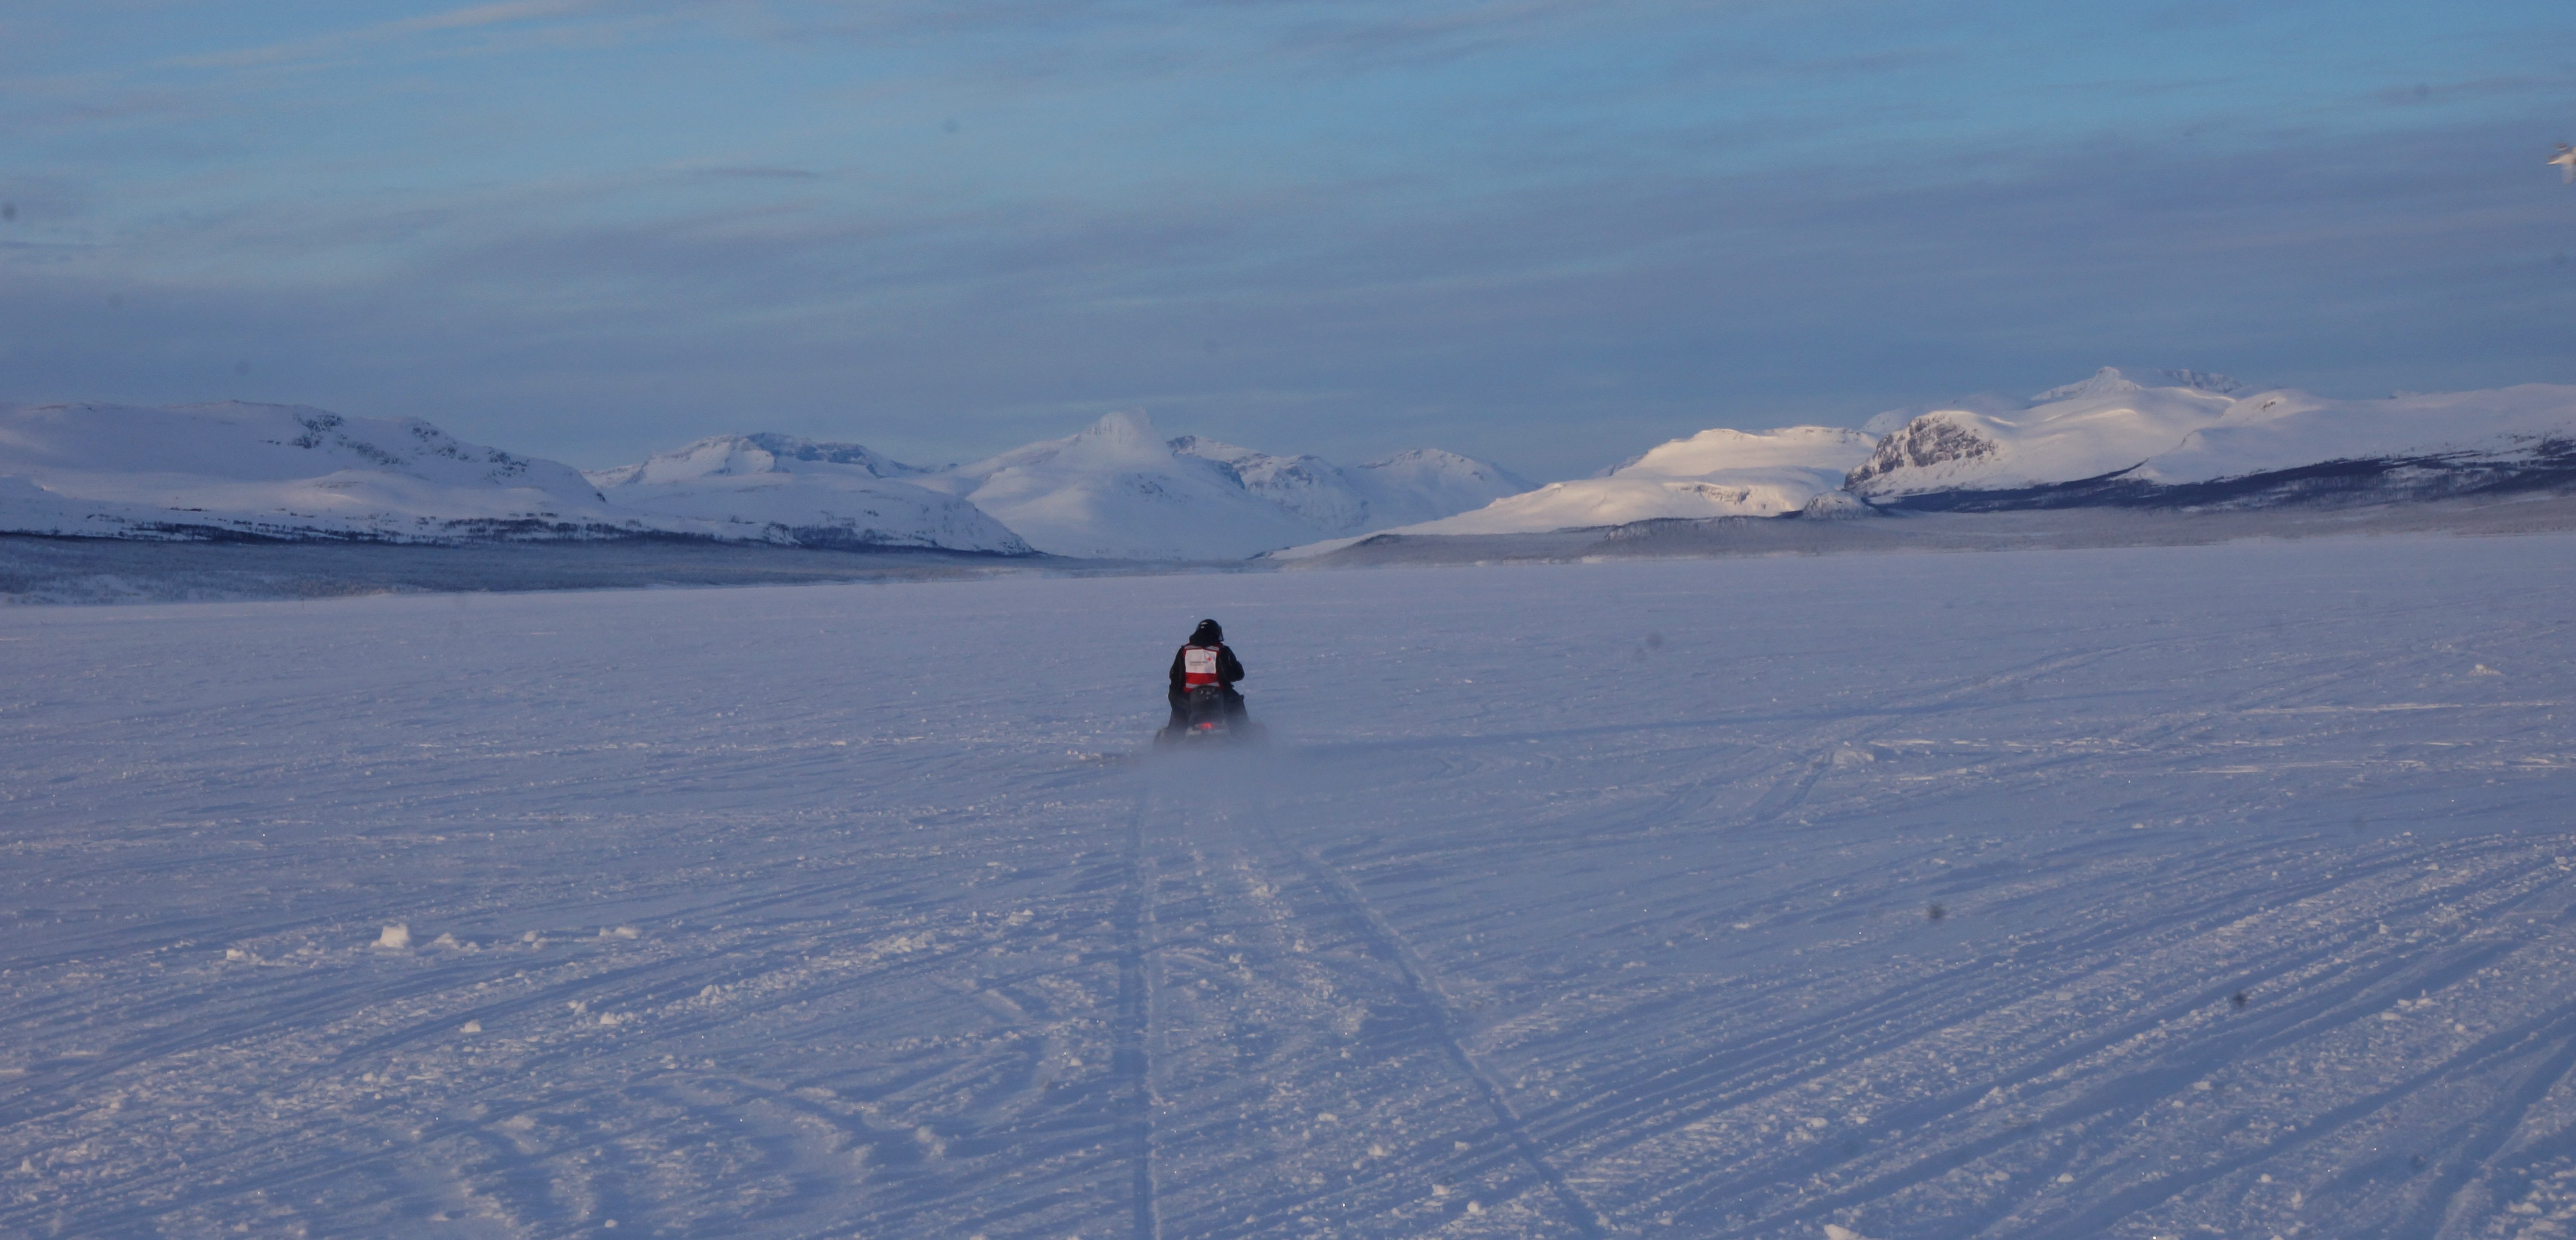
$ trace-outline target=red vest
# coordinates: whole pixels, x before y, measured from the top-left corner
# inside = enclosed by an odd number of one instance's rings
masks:
[[[1219,663],[1219,647],[1190,645],[1183,648],[1182,655],[1185,689],[1220,684],[1218,671]]]

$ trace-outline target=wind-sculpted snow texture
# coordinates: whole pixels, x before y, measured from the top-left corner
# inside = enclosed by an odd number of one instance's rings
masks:
[[[311,537],[440,542],[461,537],[584,536],[618,532],[622,522],[581,475],[565,465],[462,442],[420,419],[352,418],[308,407],[226,402],[169,409],[94,404],[0,407],[0,529],[19,533],[145,537]]]
[[[2576,1218],[2576,756],[2570,535],[1435,570],[0,610],[0,1235],[444,1235],[947,1236],[2539,1237]],[[1202,614],[1224,620],[1274,743],[1242,753],[1147,756],[1169,650]]]
[[[2226,377],[2174,370],[2164,386],[2148,387],[2106,367],[2091,380],[2040,394],[2026,411],[1952,409],[1928,411],[1889,433],[1846,486],[1875,504],[1968,511],[2109,504],[2262,506],[2318,500],[2404,501],[2523,489],[2576,487],[2576,388],[2546,385],[2361,401],[2333,400],[2289,389],[2247,392]]]
[[[728,541],[754,541],[813,547],[856,548],[906,547],[1030,554],[1027,543],[967,501],[900,480],[923,472],[856,444],[824,443],[777,434],[713,436],[639,463],[585,475],[614,503],[662,518],[682,518],[706,526]]]

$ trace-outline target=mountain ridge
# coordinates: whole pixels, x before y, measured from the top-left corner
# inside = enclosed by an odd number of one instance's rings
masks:
[[[2576,386],[2544,384],[2348,401],[2186,369],[2101,368],[2087,378],[2021,399],[1984,395],[1885,412],[1866,430],[1805,425],[1750,432],[1719,426],[1667,441],[1594,476],[1534,486],[1499,466],[1437,449],[1418,449],[1347,467],[1310,454],[1269,453],[1196,435],[1165,436],[1142,411],[1108,413],[1079,430],[961,465],[917,467],[856,443],[759,432],[709,436],[627,465],[591,471],[459,440],[422,419],[353,417],[305,406],[242,402],[153,407],[92,403],[0,405],[0,532],[174,540],[241,539],[435,543],[670,538],[807,547],[909,549],[1127,560],[1233,560],[1276,553],[1295,559],[1379,533],[1432,536],[1607,528],[1646,522],[2113,506],[2187,509],[2402,502],[2534,489],[2576,490]]]
[[[17,533],[182,539],[299,537],[390,542],[434,542],[458,539],[613,537],[635,532],[578,471],[560,463],[461,441],[422,419],[353,417],[305,406],[229,401],[155,408],[96,402],[0,406],[0,528]]]
[[[2538,384],[2443,394],[2395,395],[2383,400],[2342,400],[2286,388],[2259,390],[2208,383],[2150,388],[2101,371],[2130,386],[2050,389],[2015,413],[1952,409],[1927,411],[1886,435],[1868,461],[1847,475],[1844,489],[1877,507],[1904,510],[1982,511],[2037,507],[2258,505],[2312,502],[2402,501],[2576,483],[2576,387]]]
[[[1035,550],[1011,530],[962,499],[913,483],[924,472],[858,444],[825,442],[767,433],[710,436],[637,463],[584,474],[612,502],[657,518],[687,522],[723,540],[841,549],[917,548],[1027,555]]]

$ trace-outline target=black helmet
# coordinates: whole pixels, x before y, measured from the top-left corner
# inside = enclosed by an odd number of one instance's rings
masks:
[[[1218,622],[1212,619],[1205,619],[1200,622],[1190,638],[1190,644],[1197,645],[1217,644],[1222,642],[1223,632]]]

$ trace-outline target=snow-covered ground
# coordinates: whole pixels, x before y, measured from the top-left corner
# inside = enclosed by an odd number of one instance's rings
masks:
[[[2576,535],[2381,537],[2182,548],[1678,561],[1533,567],[0,610],[0,1234],[622,1235],[783,1236],[2550,1236],[2576,1220],[2576,717],[2569,645]],[[1260,752],[1141,758],[1169,648],[1205,614],[1226,622],[1275,743]]]

